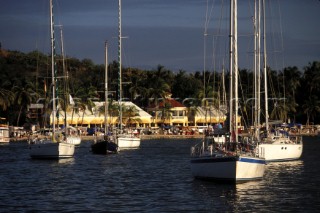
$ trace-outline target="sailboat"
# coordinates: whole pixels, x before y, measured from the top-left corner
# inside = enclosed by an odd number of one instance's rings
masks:
[[[237,0],[231,0],[230,11],[230,89],[229,124],[229,133],[225,135],[226,139],[226,143],[221,146],[204,137],[201,143],[191,147],[191,170],[193,177],[203,179],[235,183],[259,179],[263,177],[266,163],[264,159],[256,156],[254,144],[249,143],[249,141],[239,141],[238,132],[238,76],[237,39]]]
[[[119,5],[119,28],[118,43],[119,41],[118,50],[119,70],[119,76],[118,93],[119,113],[119,129],[120,133],[118,134],[117,135],[116,139],[118,147],[122,150],[123,149],[135,149],[140,147],[141,138],[138,136],[132,133],[126,133],[123,131],[122,122],[122,103],[123,105],[122,96],[122,65],[121,56],[122,40],[121,19],[121,0],[118,1]]]
[[[69,80],[68,82],[69,77],[68,72],[66,69],[65,61],[64,48],[63,35],[62,31],[62,27],[60,28],[61,46],[62,64],[64,77],[65,79],[64,86],[64,90],[65,92],[63,100],[64,102],[64,125],[65,127],[63,135],[64,133],[65,135],[67,144],[68,143],[73,144],[76,146],[80,146],[81,142],[81,138],[79,134],[78,133],[77,129],[73,127],[68,125],[67,120],[67,101],[68,99],[72,99],[71,95],[69,93]]]
[[[265,134],[260,137],[260,131],[257,132],[256,138],[260,138],[258,146],[258,155],[263,158],[268,162],[277,161],[285,161],[296,160],[300,158],[302,154],[303,149],[303,145],[302,136],[291,136],[282,128],[278,126],[282,124],[282,121],[277,121],[269,122],[268,101],[267,76],[267,66],[266,43],[266,39],[265,6],[265,1],[263,1],[263,7],[264,11],[263,15],[264,43],[264,55],[263,73],[264,77],[265,109],[266,120],[265,123]],[[260,78],[257,78],[257,81],[260,81]],[[258,58],[261,54],[257,54]],[[257,87],[259,89],[261,88],[258,85]],[[256,94],[260,94],[260,90],[259,92]],[[261,121],[257,121],[258,124]],[[257,71],[259,72],[259,68]]]
[[[95,141],[91,146],[92,153],[96,154],[100,154],[117,153],[120,151],[118,146],[114,141],[114,136],[107,134],[109,133],[107,121],[108,113],[108,61],[107,52],[108,54],[107,41],[105,44],[105,101],[104,120],[104,133],[105,131],[104,139],[101,141]]]
[[[52,86],[52,123],[53,127],[52,132],[52,137],[49,139],[40,139],[36,138],[30,142],[29,148],[30,152],[30,158],[47,159],[51,159],[70,158],[74,156],[75,148],[75,144],[67,143],[65,137],[61,134],[56,134],[55,127],[55,118],[57,110],[56,109],[56,94],[55,96],[56,85],[55,70],[56,72],[55,55],[55,45],[54,32],[53,9],[53,5],[52,0],[50,0],[50,21],[51,43],[51,54]]]

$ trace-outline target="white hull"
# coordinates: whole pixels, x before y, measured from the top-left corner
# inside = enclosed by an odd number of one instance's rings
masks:
[[[63,142],[42,141],[38,141],[30,145],[30,154],[31,158],[48,159],[70,158],[74,156],[75,146],[75,145]]]
[[[0,127],[0,143],[9,143],[10,141],[9,132],[9,128],[7,127]]]
[[[302,154],[303,149],[303,145],[302,143],[298,144],[293,143],[291,144],[276,144],[272,143],[270,144],[264,143],[266,144],[260,144],[258,145],[259,155],[260,157],[265,158],[266,161],[283,161],[296,160],[300,158]]]
[[[127,136],[122,136],[120,135],[117,139],[117,144],[120,149],[135,149],[140,147],[140,145],[141,139],[137,137],[131,136],[133,137]]]
[[[192,175],[196,178],[215,180],[219,181],[236,182],[241,182],[259,179],[263,177],[265,169],[265,160],[259,158],[243,156],[237,157],[233,157],[223,156],[219,157],[211,156],[206,157],[198,157],[192,158],[191,163],[191,169]]]
[[[74,146],[79,146],[81,143],[81,137],[79,136],[67,136],[66,143],[76,145]]]

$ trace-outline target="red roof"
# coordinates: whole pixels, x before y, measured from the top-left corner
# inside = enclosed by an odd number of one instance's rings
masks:
[[[166,101],[161,101],[159,104],[159,108],[163,108],[165,103],[170,104],[172,108],[179,107],[185,107],[183,104],[175,100],[175,99],[170,98],[168,99],[164,100]],[[149,108],[154,108],[156,107],[155,104],[151,104],[153,105],[149,106]]]

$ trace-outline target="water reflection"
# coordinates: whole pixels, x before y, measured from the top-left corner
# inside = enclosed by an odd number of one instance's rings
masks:
[[[141,148],[133,151],[123,151],[116,155],[103,156],[99,155],[93,155],[90,151],[91,142],[84,141],[76,151],[74,158],[53,161],[35,160],[30,159],[27,143],[13,144],[6,146],[0,146],[0,177],[1,181],[0,194],[0,207],[8,212],[50,212],[151,212],[285,212],[319,212],[320,206],[320,173],[319,160],[320,144],[316,141],[305,141],[303,158],[299,161],[272,163],[268,163],[265,175],[261,181],[248,182],[235,185],[209,182],[193,179],[190,172],[189,153],[192,141],[160,140],[143,141]]]
[[[282,162],[274,162],[267,164],[266,168],[265,179],[267,181],[271,184],[273,181],[279,182],[278,178],[281,178],[281,183],[285,184],[297,180],[302,174],[304,170],[304,163],[301,159],[296,161]]]
[[[276,203],[283,205],[288,205],[289,209],[293,207],[289,205],[298,199],[296,195],[298,190],[294,185],[297,185],[303,175],[304,167],[304,162],[300,160],[289,162],[271,163],[267,165],[265,176],[262,180],[235,184],[223,184],[200,180],[194,180],[193,187],[194,192],[197,193],[201,200],[208,200],[208,208],[212,210],[213,209],[217,211],[246,212],[253,207],[257,208],[257,211],[271,211]]]
[[[60,164],[72,164],[76,161],[75,160],[74,158],[67,158],[63,159],[59,159],[58,162]]]
[[[234,205],[230,205],[230,202],[237,199],[236,190],[236,186],[232,184],[222,184],[208,181],[200,180],[195,179],[193,182],[193,190],[195,194],[199,197],[199,200],[203,200],[206,201],[207,209],[213,209],[218,212],[232,211],[232,206]]]

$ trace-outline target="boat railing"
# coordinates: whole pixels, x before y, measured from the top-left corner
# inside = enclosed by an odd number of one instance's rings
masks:
[[[212,155],[213,151],[213,146],[211,145],[204,147],[203,148],[202,144],[196,144],[196,145],[191,147],[191,156],[194,157],[205,156]]]
[[[196,157],[199,156],[201,150],[201,146],[199,144],[195,144],[197,145],[191,147],[191,155],[192,157]]]
[[[41,138],[35,137],[37,138],[34,138],[28,141],[30,145],[31,144],[45,144],[51,142],[51,140],[47,138]]]
[[[294,142],[292,143],[301,144],[302,142],[302,136],[294,135],[290,135],[289,137],[290,141]]]
[[[220,154],[225,154],[225,151],[221,150],[223,149],[217,148],[220,146],[214,146],[214,144],[211,144],[207,146],[203,146],[202,144],[198,144],[196,145],[191,147],[191,156],[194,157],[203,157],[212,156]]]
[[[117,137],[128,138],[133,138],[131,137],[140,138],[140,135],[138,134],[124,133],[120,134],[118,134]]]

